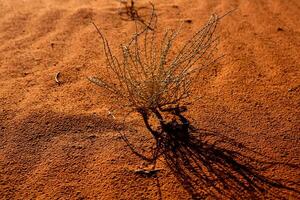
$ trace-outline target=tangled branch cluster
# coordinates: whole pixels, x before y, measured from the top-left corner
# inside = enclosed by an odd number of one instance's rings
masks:
[[[174,52],[174,42],[180,31],[182,26],[180,26],[176,29],[170,29],[164,32],[160,40],[157,31],[157,16],[153,5],[152,13],[149,21],[146,25],[142,24],[144,28],[138,31],[137,21],[135,33],[129,42],[121,45],[122,56],[117,57],[113,54],[110,45],[99,28],[94,24],[95,27],[103,43],[103,47],[107,63],[106,67],[108,72],[108,76],[94,77],[89,77],[90,81],[103,88],[118,99],[127,102],[126,106],[132,110],[140,114],[146,127],[151,133],[156,142],[157,149],[159,148],[166,136],[173,134],[171,130],[176,131],[176,124],[184,124],[185,129],[184,133],[188,134],[188,120],[181,113],[186,110],[186,106],[192,101],[192,88],[194,80],[202,69],[212,66],[218,59],[214,57],[214,53],[217,49],[218,39],[214,34],[219,21],[222,17],[216,15],[212,15],[205,25],[188,40],[179,51]],[[169,123],[165,115],[170,114],[178,119],[178,123]],[[154,117],[159,123],[159,128],[151,122],[150,117]],[[155,152],[155,159],[159,153]]]
[[[219,19],[217,15],[212,15],[208,22],[189,40],[186,43],[172,60],[170,58],[170,52],[174,44],[175,39],[179,32],[180,28],[176,30],[167,30],[164,34],[162,40],[158,41],[156,29],[157,17],[153,10],[148,27],[152,27],[152,31],[147,27],[138,33],[137,29],[133,37],[128,44],[121,44],[122,56],[118,58],[114,56],[107,40],[97,26],[95,26],[102,40],[105,54],[110,75],[107,79],[104,77],[89,77],[90,81],[105,89],[117,97],[127,101],[129,107],[139,112],[150,112],[180,105],[185,100],[190,97],[193,80],[200,70],[211,65],[217,60],[213,58],[213,53],[216,49],[217,39],[214,35]]]

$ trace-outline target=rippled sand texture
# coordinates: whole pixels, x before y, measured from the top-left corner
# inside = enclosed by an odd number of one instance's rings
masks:
[[[159,29],[177,25],[180,19],[189,19],[192,23],[185,23],[178,44],[190,36],[214,13],[222,14],[236,7],[238,9],[223,19],[218,30],[220,37],[219,53],[225,55],[221,65],[203,71],[197,82],[196,96],[202,97],[189,110],[199,127],[219,133],[202,140],[208,142],[199,146],[194,146],[192,150],[197,158],[192,162],[200,162],[200,171],[186,175],[165,165],[163,160],[159,161],[158,166],[161,170],[156,177],[147,177],[134,173],[134,169],[144,164],[125,145],[107,113],[111,103],[103,91],[86,80],[87,76],[101,73],[105,63],[100,41],[95,29],[91,24],[91,19],[101,28],[115,51],[121,43],[133,33],[134,22],[125,20],[118,14],[121,6],[118,1],[106,0],[0,0],[0,199],[189,199],[193,198],[218,199],[282,198],[299,199],[300,161],[300,72],[300,0],[199,0],[153,1],[159,16]],[[148,1],[138,1],[137,8],[149,7]],[[55,82],[54,75],[60,71],[60,86]],[[239,179],[232,178],[232,174],[238,174]],[[256,170],[246,165],[250,163]],[[241,162],[247,158],[249,162]],[[237,152],[232,155],[229,151]]]

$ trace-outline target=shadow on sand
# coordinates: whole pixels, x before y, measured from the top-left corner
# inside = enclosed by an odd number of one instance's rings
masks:
[[[299,185],[283,180],[277,180],[269,178],[264,175],[270,169],[278,166],[291,168],[294,170],[300,169],[297,166],[271,161],[265,155],[255,156],[257,158],[252,158],[244,155],[240,152],[249,155],[259,154],[253,151],[229,138],[219,133],[202,130],[197,130],[193,129],[192,133],[179,133],[173,130],[169,135],[168,139],[164,142],[162,155],[168,166],[183,186],[189,193],[193,199],[205,199],[209,197],[215,199],[259,199],[263,198],[278,199],[286,199],[299,197]],[[189,134],[189,138],[184,140],[178,136]]]

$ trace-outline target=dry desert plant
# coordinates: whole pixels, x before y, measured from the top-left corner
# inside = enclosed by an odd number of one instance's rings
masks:
[[[132,19],[134,19],[136,17],[137,13],[137,11],[135,7],[135,1],[133,0],[120,0],[120,3],[123,4],[126,11],[126,14]]]
[[[113,54],[108,42],[99,28],[94,24],[95,27],[103,43],[103,47],[107,63],[106,67],[109,76],[89,77],[89,80],[101,87],[114,96],[118,100],[125,102],[124,106],[132,111],[139,114],[145,126],[155,140],[155,150],[150,160],[155,160],[159,154],[158,152],[164,140],[172,135],[180,128],[183,140],[188,138],[189,121],[182,114],[193,100],[192,91],[194,80],[199,74],[200,70],[210,67],[218,60],[214,55],[217,48],[218,40],[214,33],[219,22],[222,17],[216,15],[212,15],[205,25],[198,30],[176,53],[174,50],[174,42],[180,31],[182,26],[165,31],[160,40],[157,29],[157,18],[154,7],[153,8],[150,19],[146,26],[140,30],[136,21],[136,32],[127,44],[121,44],[121,55],[117,57]],[[173,116],[171,120],[168,116]],[[154,123],[152,119],[157,119]]]

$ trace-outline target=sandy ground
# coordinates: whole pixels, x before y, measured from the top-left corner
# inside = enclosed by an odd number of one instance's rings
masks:
[[[159,17],[159,27],[163,29],[169,26],[175,26],[180,19],[189,19],[192,23],[185,23],[178,41],[183,41],[190,36],[215,12],[220,14],[237,7],[236,11],[222,20],[217,33],[221,36],[219,52],[226,55],[220,66],[203,71],[197,83],[198,87],[195,95],[201,97],[189,110],[198,128],[210,130],[210,134],[202,134],[202,139],[191,148],[191,154],[187,153],[184,146],[182,152],[175,157],[159,160],[158,167],[162,170],[155,176],[146,176],[134,173],[135,169],[143,167],[143,162],[131,152],[120,137],[116,123],[107,114],[107,110],[111,103],[102,90],[86,80],[87,76],[101,73],[105,62],[98,35],[91,23],[91,19],[101,28],[115,50],[119,43],[129,37],[133,29],[133,22],[125,20],[118,14],[120,5],[117,1],[107,0],[0,0],[0,199],[198,199],[300,199],[300,181],[300,104],[300,0],[175,0],[154,1]],[[194,164],[200,164],[198,170],[181,165],[182,162],[188,162],[192,159]],[[54,77],[57,72],[61,73],[61,85],[55,83]],[[148,1],[139,1],[138,7],[149,6]],[[141,143],[137,136],[135,143]],[[178,167],[169,163],[178,163]]]

